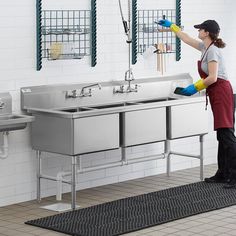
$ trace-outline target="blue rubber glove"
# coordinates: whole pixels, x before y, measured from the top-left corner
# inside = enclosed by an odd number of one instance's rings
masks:
[[[162,26],[170,28],[169,27],[173,24],[171,21],[164,19],[159,20],[158,22],[154,22]]]
[[[195,84],[192,84],[182,90],[181,93],[186,96],[190,96],[198,92],[198,91],[194,85]]]

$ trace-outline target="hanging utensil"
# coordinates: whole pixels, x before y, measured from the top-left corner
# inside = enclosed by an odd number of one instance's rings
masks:
[[[161,71],[161,66],[160,53],[159,44],[157,44],[159,43],[155,44],[156,49],[155,53],[156,51],[157,57],[157,71]]]

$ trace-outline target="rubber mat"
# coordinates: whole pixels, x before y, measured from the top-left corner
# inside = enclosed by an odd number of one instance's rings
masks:
[[[195,183],[167,189],[159,191],[118,200],[90,207],[72,211],[25,222],[27,224],[36,226],[76,236],[108,236],[119,235],[168,222],[193,215],[222,208],[236,204],[236,189],[224,189],[222,184],[211,184],[202,182]]]

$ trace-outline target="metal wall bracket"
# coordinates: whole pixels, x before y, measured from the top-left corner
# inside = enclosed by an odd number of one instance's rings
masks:
[[[97,19],[96,14],[97,16],[97,11],[96,0],[91,0],[91,66],[94,67],[97,63],[97,31]]]
[[[181,26],[181,0],[176,0],[176,24],[179,26]],[[181,41],[177,36],[176,38],[176,61],[179,61],[181,58]]]
[[[42,18],[42,0],[36,0],[36,67],[37,71],[41,70],[42,66],[42,36],[41,32]]]
[[[137,60],[137,0],[133,0],[132,3],[132,64],[136,64]]]

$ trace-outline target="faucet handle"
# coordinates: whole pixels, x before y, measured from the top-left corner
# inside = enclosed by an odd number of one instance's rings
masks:
[[[75,89],[71,91],[73,95],[76,95],[77,94],[77,90]]]
[[[74,89],[72,90],[67,90],[65,94],[65,98],[74,98],[78,97],[78,90]]]

